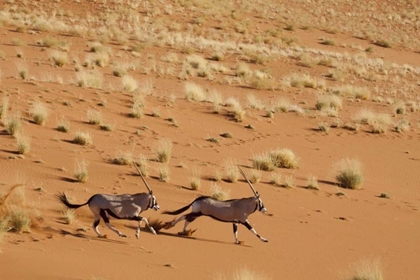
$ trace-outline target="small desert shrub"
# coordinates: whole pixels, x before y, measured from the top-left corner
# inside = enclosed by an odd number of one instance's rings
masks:
[[[242,107],[239,102],[235,97],[230,97],[225,101],[227,107],[228,105],[228,110],[234,120],[238,122],[242,122],[244,119],[246,111],[242,109]]]
[[[321,111],[327,109],[332,108],[337,110],[341,110],[342,108],[342,99],[340,96],[336,95],[319,95],[317,99],[316,106],[315,104],[316,109]]]
[[[9,226],[12,231],[21,233],[26,232],[30,232],[31,225],[31,221],[30,212],[24,209],[20,206],[17,206],[13,205],[7,215],[7,219],[9,224]]]
[[[216,184],[213,183],[210,190],[211,194],[211,197],[217,200],[222,201],[229,199],[230,191],[228,190],[222,190],[220,186]]]
[[[166,164],[159,168],[159,180],[163,182],[168,182],[170,178],[170,170],[168,165]]]
[[[102,112],[98,110],[92,109],[88,109],[87,114],[87,118],[89,123],[92,124],[101,124],[102,122],[103,117],[102,116]]]
[[[26,80],[28,78],[29,74],[28,65],[27,67],[26,63],[17,63],[16,65],[18,73],[18,75],[21,79]]]
[[[361,162],[355,159],[345,158],[338,162],[336,165],[337,172],[336,179],[339,183],[341,187],[351,189],[357,189],[361,188],[361,185],[363,181],[362,165]]]
[[[224,164],[224,168],[227,179],[227,181],[232,182],[230,183],[235,183],[238,181],[240,174],[238,169],[237,164],[235,164],[233,160],[226,160]]]
[[[68,58],[67,53],[64,52],[54,51],[50,53],[50,59],[55,63],[53,64],[59,67],[62,67],[68,63]]]
[[[195,167],[192,171],[192,175],[190,179],[190,183],[191,189],[196,190],[200,189],[201,183],[201,171],[196,168]]]
[[[19,113],[15,113],[11,116],[6,118],[5,125],[4,123],[7,133],[13,136],[15,136],[20,132],[22,124],[21,118]]]
[[[372,125],[372,133],[380,133],[378,134],[385,133],[387,130],[388,126],[391,122],[391,117],[387,114],[377,114],[374,122]]]
[[[31,145],[30,147],[31,140],[30,138],[21,134],[19,134],[16,139],[17,141],[17,150],[19,154],[27,154],[30,150]]]
[[[85,132],[77,131],[73,139],[73,143],[81,145],[89,145],[93,143],[92,137],[90,133],[89,132]]]
[[[70,129],[70,122],[63,117],[62,116],[58,122],[56,129],[59,131],[64,132],[68,132]]]
[[[48,115],[48,110],[46,106],[42,103],[41,102],[38,102],[34,103],[31,110],[31,114],[35,123],[42,126],[45,125]]]
[[[215,170],[215,172],[213,178],[214,181],[219,182],[221,181],[223,176],[222,177],[222,172],[219,170]]]
[[[113,131],[115,128],[115,123],[112,124],[108,123],[101,123],[100,125],[100,129],[106,131]]]
[[[253,156],[252,161],[252,167],[257,170],[271,171],[275,169],[275,166],[272,160],[272,158],[270,154],[268,153],[264,153],[262,154],[261,154]]]
[[[169,162],[170,158],[171,158],[172,148],[172,141],[168,139],[163,139],[158,142],[157,152],[156,150],[157,156],[157,161],[160,162],[164,163]]]
[[[349,280],[382,280],[384,279],[381,267],[380,262],[378,259],[374,260],[366,259],[362,259],[364,260],[358,262],[351,265],[350,268],[351,271],[344,273],[346,275],[342,275],[342,279]]]
[[[401,100],[398,100],[393,103],[393,112],[396,114],[405,114],[407,110],[406,107],[405,102]]]
[[[97,71],[89,71],[91,72],[85,71],[80,71],[76,73],[76,84],[77,86],[85,88],[85,87],[92,88],[101,89],[102,87],[103,80],[103,76],[101,72]]]
[[[294,188],[295,186],[295,179],[293,175],[289,175],[285,177],[284,182],[284,187],[287,188]]]
[[[271,158],[273,163],[276,167],[284,168],[293,169],[297,168],[299,165],[299,160],[297,156],[289,149],[283,148],[284,149],[279,149],[272,151],[269,152]]]
[[[119,63],[118,63],[114,65],[112,72],[114,76],[118,77],[122,77],[126,75],[127,73],[127,66]]]
[[[131,111],[130,116],[134,118],[142,118],[144,114],[145,100],[144,94],[143,94],[137,93],[139,94],[133,94],[132,99],[133,97],[133,104],[131,108]]]
[[[245,267],[235,270],[232,274],[226,275],[219,273],[215,274],[215,276],[211,279],[214,280],[267,280],[271,278],[269,278],[260,273],[255,273],[257,272],[252,271]]]
[[[141,153],[135,161],[135,165],[136,163],[139,168],[139,169],[143,176],[147,177],[149,173],[148,172],[148,161],[145,155],[142,154]]]
[[[255,109],[260,110],[264,109],[265,106],[261,100],[256,97],[252,94],[250,94],[247,96],[248,106],[251,108]]]
[[[270,179],[270,183],[276,186],[280,186],[282,183],[282,178],[281,174],[276,173],[272,173]]]
[[[410,123],[406,120],[402,120],[398,122],[395,127],[395,131],[401,133],[402,133],[409,130],[410,128]]]
[[[317,177],[312,175],[311,175],[307,178],[307,182],[306,187],[309,189],[319,190],[318,181]]]
[[[322,122],[318,124],[318,128],[320,131],[328,133],[330,128],[331,127],[327,124],[329,123]]]
[[[77,181],[83,183],[87,181],[88,177],[88,162],[85,160],[80,161],[79,163],[78,159],[75,164],[75,166],[74,175]]]
[[[292,87],[296,87],[301,88],[301,87],[310,88],[314,88],[323,89],[327,86],[324,80],[319,80],[314,78],[307,74],[292,74],[292,75],[286,78],[285,80],[286,84],[287,84]]]
[[[251,173],[250,182],[255,183],[261,182],[260,181],[262,177],[262,173],[259,170],[253,169]]]
[[[289,100],[284,98],[279,98],[275,103],[273,108],[274,112],[289,112],[291,105],[290,101]]]
[[[77,216],[76,211],[73,209],[66,209],[62,211],[63,219],[65,223],[70,225],[71,224],[74,222]]]
[[[9,97],[5,96],[2,99],[2,103],[0,103],[0,120],[2,120],[6,119],[9,108]]]
[[[241,62],[237,64],[235,71],[236,76],[241,77],[245,77],[250,76],[252,75],[252,71],[248,65],[249,64],[243,63],[245,62]]]
[[[47,36],[44,38],[39,42],[41,46],[51,48],[57,49],[63,51],[69,51],[70,45],[67,41],[63,40],[60,40],[50,36]]]
[[[120,150],[118,150],[115,156],[111,160],[112,163],[119,165],[128,165],[132,163],[133,161],[133,156],[131,152],[124,152]]]
[[[139,85],[137,80],[131,76],[129,75],[124,75],[122,78],[122,86],[123,90],[129,92],[133,92],[138,89]]]
[[[185,96],[188,101],[199,101],[199,102],[207,100],[206,99],[206,93],[201,86],[191,82],[187,82],[185,85]]]

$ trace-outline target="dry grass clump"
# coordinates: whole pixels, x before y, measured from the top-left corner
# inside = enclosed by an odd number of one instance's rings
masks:
[[[6,130],[7,133],[13,136],[16,136],[20,131],[22,126],[22,122],[21,117],[19,112],[15,112],[12,116],[8,116],[5,121],[4,123]]]
[[[149,168],[148,160],[144,154],[140,154],[134,162],[138,167],[142,175],[146,177],[149,175],[148,166]]]
[[[258,170],[253,169],[251,172],[250,180],[252,183],[256,183],[260,182],[260,181],[262,177],[262,173]]]
[[[58,122],[56,129],[59,131],[64,132],[68,132],[70,129],[70,123],[65,117],[61,117],[59,121]]]
[[[201,171],[199,169],[195,168],[192,170],[192,174],[190,178],[190,183],[191,189],[196,190],[200,189],[201,183]]]
[[[133,92],[138,89],[139,85],[137,80],[128,74],[123,76],[121,81],[122,85],[122,89],[125,91],[129,92]]]
[[[336,179],[341,187],[351,189],[360,189],[363,181],[362,165],[360,161],[356,159],[345,158],[341,160],[336,164],[335,168],[337,172]]]
[[[169,139],[161,139],[160,141],[159,139],[157,150],[156,152],[157,156],[157,161],[162,163],[166,163],[170,161],[171,156],[172,152],[172,147],[173,145],[171,140]]]
[[[28,78],[29,74],[29,70],[27,64],[23,62],[24,63],[16,63],[16,67],[18,72],[18,77],[19,77],[24,80],[26,80]]]
[[[286,98],[280,98],[274,103],[273,107],[273,111],[276,112],[289,112],[291,107],[291,102]]]
[[[31,146],[31,138],[28,137],[21,134],[19,134],[16,138],[16,140],[17,150],[19,154],[25,154],[29,153]]]
[[[229,199],[230,194],[230,190],[224,190],[218,185],[214,183],[213,182],[210,189],[211,195],[211,197],[219,201],[224,201],[228,199]]]
[[[166,164],[159,168],[159,180],[163,182],[169,182],[170,178],[170,170],[168,165]]]
[[[350,97],[357,99],[364,100],[370,100],[371,98],[371,92],[369,88],[365,87],[360,87],[352,85],[346,85],[332,89],[333,93],[338,95]]]
[[[60,40],[56,38],[49,36],[44,37],[39,43],[41,46],[56,49],[68,52],[70,48],[70,43],[64,40]]]
[[[253,156],[252,161],[252,167],[257,170],[271,171],[275,169],[275,166],[272,159],[271,155],[268,153],[264,153],[260,154]]]
[[[102,88],[103,80],[103,76],[101,72],[96,70],[90,71],[84,71],[84,70],[76,73],[76,85],[80,87],[84,87],[100,89]]]
[[[55,50],[50,53],[50,58],[54,63],[55,66],[61,67],[65,66],[68,62],[68,57],[67,53],[58,51]]]
[[[87,181],[88,177],[88,163],[86,160],[82,160],[80,161],[76,160],[75,168],[74,171],[74,175],[77,181],[83,183],[84,183]]]
[[[231,274],[225,275],[227,274],[224,274],[218,273],[213,276],[212,280],[266,280],[271,279],[259,273],[252,271],[245,267],[236,270]]]
[[[248,105],[249,107],[257,110],[261,110],[265,108],[265,106],[263,102],[254,95],[253,94],[249,94],[247,97]]]
[[[31,224],[32,224],[31,220],[30,211],[26,209],[25,202],[26,204],[26,199],[25,195],[24,188],[20,188],[22,185],[15,185],[5,193],[3,192],[0,193],[0,239],[3,233],[8,231],[12,231],[20,233],[26,232],[30,232]]]
[[[408,120],[402,119],[404,120],[400,120],[395,126],[395,131],[401,133],[405,132],[410,130],[410,124]]]
[[[269,152],[269,154],[273,163],[276,167],[284,168],[293,169],[297,168],[299,165],[299,158],[294,154],[292,150],[284,148],[275,150]]]
[[[119,165],[128,165],[132,163],[133,161],[133,156],[131,152],[124,152],[120,150],[119,149],[116,153],[115,158],[114,156],[111,160],[112,163]]]
[[[237,164],[232,160],[226,160],[224,163],[224,169],[226,176],[228,182],[235,183],[237,182],[240,176],[239,169],[238,171]]]
[[[316,176],[312,175],[310,175],[309,177],[308,175],[307,181],[306,188],[315,190],[319,190],[318,180]]]
[[[236,67],[235,70],[235,72],[236,76],[241,77],[245,77],[252,76],[252,72],[253,73],[248,64],[247,64],[243,62],[239,62]]]
[[[405,102],[402,100],[395,100],[393,104],[393,112],[396,114],[406,114],[407,110]]]
[[[200,102],[205,101],[207,97],[206,93],[201,86],[191,82],[187,82],[185,85],[185,96],[188,101],[196,101]]]
[[[242,122],[244,120],[246,112],[245,111],[240,104],[240,102],[234,97],[229,97],[226,101],[225,103],[228,108],[228,110],[234,120],[238,122]]]
[[[20,233],[29,232],[30,232],[32,221],[31,222],[30,212],[22,207],[21,205],[11,205],[8,211],[8,213],[6,217],[6,221],[8,222],[9,230],[12,231]]]
[[[381,266],[379,259],[373,260],[368,259],[364,259],[356,263],[350,265],[350,271],[344,272],[346,273],[341,273],[341,279],[346,280],[382,280],[384,279]]]
[[[390,115],[382,113],[375,113],[368,109],[361,109],[353,116],[353,120],[357,123],[366,124],[373,126],[371,132],[374,133],[378,133],[378,134],[386,132],[388,127],[391,123],[392,121]]]
[[[286,188],[295,188],[296,184],[295,186],[295,179],[293,175],[289,175],[287,176],[286,176],[284,180],[284,185],[282,185]]]
[[[323,132],[328,133],[330,128],[330,125],[329,124],[325,122],[322,122],[318,124],[318,129]]]
[[[326,85],[325,80],[319,79],[314,78],[307,74],[297,74],[295,73],[290,76],[285,78],[284,82],[285,81],[286,85],[288,85],[292,87],[303,88],[301,87],[309,88],[313,88],[322,89],[326,88]]]
[[[91,134],[88,132],[77,131],[73,139],[73,143],[81,145],[86,145],[84,146],[90,145],[93,143],[93,139]]]
[[[316,109],[321,111],[332,108],[333,109],[337,110],[341,110],[342,108],[342,99],[340,96],[334,95],[319,95],[317,99],[316,106],[315,104]]]
[[[42,126],[45,125],[48,115],[48,110],[44,103],[39,102],[34,103],[31,110],[31,114],[33,118],[34,123],[35,123]]]
[[[112,123],[100,123],[100,129],[104,131],[113,131],[115,128],[116,124],[114,123],[110,124]]]
[[[97,125],[102,123],[103,118],[102,116],[102,112],[98,110],[94,109],[88,109],[87,112],[87,117],[89,124],[93,124]]]
[[[9,98],[8,96],[4,96],[2,99],[2,102],[0,104],[0,120],[5,120],[7,116],[9,108]],[[1,75],[1,71],[0,73]]]
[[[64,223],[69,225],[73,223],[76,219],[77,215],[75,209],[71,209],[67,208],[68,209],[64,209],[62,212]]]
[[[145,100],[145,95],[141,93],[137,92],[135,94],[134,92],[132,96],[133,102],[133,104],[132,104],[130,116],[134,118],[142,118],[144,114]]]

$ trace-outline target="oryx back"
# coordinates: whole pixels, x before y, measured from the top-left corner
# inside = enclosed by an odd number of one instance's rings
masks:
[[[119,195],[99,194],[94,195],[90,201],[89,206],[93,212],[99,213],[100,210],[103,210],[113,217],[119,219],[128,219],[139,214],[143,211],[147,209],[149,202],[149,195],[145,193],[141,193],[137,194],[123,194]]]

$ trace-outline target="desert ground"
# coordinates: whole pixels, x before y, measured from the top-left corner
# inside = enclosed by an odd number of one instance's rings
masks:
[[[419,279],[420,233],[420,3],[416,1],[282,1],[278,0],[234,1],[188,0],[164,1],[118,0],[64,0],[46,1],[1,0],[0,5],[0,279],[366,279]],[[149,209],[141,213],[155,227],[180,216],[163,215],[163,211],[181,208],[200,196],[212,196],[222,200],[249,197],[255,195],[237,169],[239,165],[259,194],[268,211],[264,214],[258,211],[249,216],[250,225],[269,242],[262,242],[243,225],[239,225],[238,236],[242,244],[236,245],[231,223],[225,223],[206,217],[198,217],[188,228],[196,231],[190,236],[182,236],[183,222],[154,234],[143,224],[139,239],[135,237],[137,221],[111,219],[112,224],[128,237],[120,237],[100,222],[99,229],[107,238],[98,237],[92,227],[93,215],[87,206],[69,211],[55,196],[64,192],[72,204],[83,204],[94,194],[131,194],[148,192],[134,165],[139,165],[160,206],[159,212]],[[281,163],[274,160],[280,151],[289,156]],[[347,185],[342,179],[350,173],[355,184]]]

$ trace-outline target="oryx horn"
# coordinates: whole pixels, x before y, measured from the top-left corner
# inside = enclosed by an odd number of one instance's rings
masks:
[[[149,193],[152,193],[152,191],[145,179],[142,173],[138,167],[136,163],[134,163],[134,165],[139,173],[144,183],[149,191]]]
[[[256,196],[258,196],[258,194],[254,188],[252,184],[248,179],[245,174],[239,166],[238,167],[241,173],[251,188],[255,195]]]

